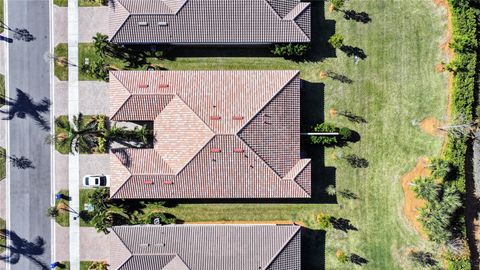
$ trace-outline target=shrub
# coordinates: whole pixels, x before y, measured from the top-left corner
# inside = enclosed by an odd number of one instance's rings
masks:
[[[97,152],[100,153],[106,153],[107,151],[107,140],[105,138],[101,137],[100,136],[97,140],[98,145],[97,148]]]
[[[343,45],[344,39],[342,35],[337,33],[330,37],[328,41],[331,45],[332,47],[336,49],[342,47]]]
[[[335,9],[337,10],[343,7],[346,1],[347,0],[330,0],[330,1],[334,8]]]
[[[352,131],[350,129],[343,127],[341,128],[340,128],[338,132],[339,132],[340,139],[346,141],[351,139],[352,135]]]
[[[275,44],[273,50],[272,48],[271,53],[277,56],[287,57],[298,56],[302,56],[306,54],[309,50],[311,45],[303,43],[298,43],[292,44],[294,43],[290,43],[286,44]]]
[[[312,143],[315,144],[329,145],[337,143],[337,137],[335,136],[311,136],[310,138]],[[332,124],[328,123],[324,122],[326,123],[317,124],[313,129],[314,132],[323,133],[332,133],[337,132],[337,128]]]
[[[328,185],[330,186],[327,186],[326,190],[325,190],[328,195],[332,196],[336,195],[336,190],[334,186],[332,185]]]
[[[452,175],[455,170],[455,169],[452,163],[444,159],[438,158],[434,158],[430,161],[429,168],[431,169],[433,177],[448,180],[453,177]]]
[[[336,251],[336,257],[339,262],[343,263],[347,263],[349,260],[349,256],[343,251],[339,249],[339,250]]]
[[[321,213],[317,215],[316,220],[318,224],[321,229],[325,230],[332,227],[331,218],[331,216]]]
[[[142,221],[145,224],[154,224],[154,220],[158,218],[159,221],[161,225],[172,224],[176,222],[176,218],[173,215],[164,213],[162,212],[153,212],[147,215],[146,215]]]

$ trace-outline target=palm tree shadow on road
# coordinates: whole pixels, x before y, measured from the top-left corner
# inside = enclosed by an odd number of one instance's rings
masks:
[[[17,94],[16,99],[9,98],[5,98],[4,103],[9,108],[6,110],[0,110],[0,112],[6,115],[2,120],[11,120],[16,117],[24,119],[28,116],[34,119],[34,120],[43,130],[48,131],[50,130],[50,125],[47,119],[42,115],[48,113],[51,105],[51,101],[47,98],[43,98],[40,102],[35,102],[28,94],[17,88]]]
[[[0,256],[0,261],[4,261],[9,264],[17,264],[20,260],[22,256],[27,259],[31,261],[38,266],[38,269],[46,270],[50,268],[46,263],[41,261],[37,256],[44,254],[45,250],[45,240],[38,236],[31,242],[17,235],[15,232],[7,230],[1,230],[0,234],[4,234],[3,235],[12,242],[5,245],[0,245],[0,247],[4,247],[8,251]]]

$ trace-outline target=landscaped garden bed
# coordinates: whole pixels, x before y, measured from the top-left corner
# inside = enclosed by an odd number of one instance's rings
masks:
[[[74,139],[71,134],[85,132],[90,129],[90,135],[81,137],[80,141],[78,144],[78,149],[81,154],[106,153],[107,149],[103,138],[100,134],[106,131],[106,117],[102,115],[82,115],[76,123],[69,123],[68,116],[64,115],[56,117],[55,130],[55,149],[62,154],[69,154],[72,150],[72,142]]]
[[[108,268],[107,269],[108,264],[105,262],[84,261],[83,261],[81,261],[80,264],[80,270],[107,270]],[[70,263],[67,261],[62,261],[61,263],[60,261],[60,266],[58,266],[54,269],[59,270],[70,270]]]

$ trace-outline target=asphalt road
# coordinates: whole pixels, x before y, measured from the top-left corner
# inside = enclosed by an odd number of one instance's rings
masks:
[[[50,98],[50,66],[45,56],[49,50],[49,23],[50,13],[48,0],[8,0],[8,24],[10,28],[27,29],[36,39],[28,42],[15,40],[9,46],[9,91],[12,104],[8,108],[10,114],[3,114],[2,117],[14,117],[10,120],[10,155],[17,161],[10,164],[10,220],[13,244],[20,251],[12,250],[14,253],[10,263],[12,269],[18,270],[37,269],[49,269],[51,249],[51,231],[50,220],[46,215],[46,210],[50,205],[50,198],[51,158],[50,146],[45,144],[44,140],[48,133],[50,114],[48,102]],[[14,35],[10,32],[10,38]]]

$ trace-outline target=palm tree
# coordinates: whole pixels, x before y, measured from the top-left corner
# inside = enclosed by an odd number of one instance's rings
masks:
[[[55,218],[59,216],[59,214],[60,214],[58,209],[56,209],[58,208],[54,206],[47,209],[47,216],[53,218]]]
[[[434,179],[430,177],[426,177],[426,178],[421,177],[416,179],[415,179],[412,184],[411,189],[416,193],[416,197],[424,199],[430,202],[432,202],[436,200],[440,189],[438,185],[434,182]]]
[[[329,185],[328,187],[327,185],[326,192],[329,196],[335,196],[336,194],[336,190],[334,186],[333,185]]]
[[[116,225],[128,223],[129,218],[130,218],[123,208],[114,207],[110,207],[105,210],[95,210],[91,221],[94,225],[98,232],[102,232],[105,234],[109,234],[109,229],[114,225]]]
[[[429,168],[430,168],[432,172],[432,176],[436,178],[440,178],[445,179],[452,171],[452,164],[449,162],[443,159],[439,158],[435,158],[430,161]]]
[[[152,130],[148,129],[144,124],[141,128],[137,127],[134,128],[133,133],[135,137],[136,140],[143,143],[143,144],[147,144],[148,142],[151,138],[153,134]]]
[[[107,129],[105,131],[103,135],[106,140],[109,141],[117,141],[122,140],[120,141],[127,140],[129,139],[128,129],[127,131],[126,127],[118,127],[116,123],[115,123]]]
[[[105,56],[112,51],[112,47],[108,39],[108,36],[100,33],[96,33],[96,34],[93,38],[93,43],[95,50],[99,55],[103,57]]]
[[[106,270],[108,269],[108,265],[107,263],[102,261],[103,262],[92,262],[88,268],[88,270]]]
[[[81,113],[77,116],[74,116],[72,122],[63,120],[64,119],[58,118],[55,121],[55,126],[65,131],[65,133],[62,133],[55,136],[54,141],[61,147],[68,145],[71,153],[87,152],[95,146],[96,138],[99,134],[99,132],[97,129],[97,122],[93,119],[86,121]]]
[[[457,210],[462,204],[461,200],[460,195],[456,187],[452,186],[447,186],[444,190],[442,198],[441,206],[444,212],[451,214]]]
[[[107,188],[97,188],[90,196],[90,202],[93,206],[95,210],[102,211],[103,211],[109,208],[110,204],[109,199],[109,189]]]

